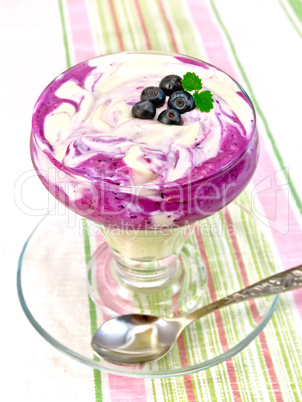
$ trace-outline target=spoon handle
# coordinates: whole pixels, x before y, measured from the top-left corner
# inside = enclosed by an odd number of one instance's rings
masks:
[[[200,318],[208,314],[225,306],[260,297],[277,294],[285,292],[302,287],[302,265],[289,269],[264,279],[249,286],[222,299],[216,301],[183,317],[185,320],[187,325],[195,320]]]

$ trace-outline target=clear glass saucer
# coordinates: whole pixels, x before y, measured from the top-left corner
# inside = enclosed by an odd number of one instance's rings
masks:
[[[52,346],[78,361],[98,370],[129,377],[159,378],[189,374],[206,369],[222,362],[239,352],[258,336],[272,316],[278,300],[278,296],[271,296],[230,306],[205,317],[188,327],[180,337],[178,342],[167,356],[155,363],[138,366],[120,366],[109,363],[95,355],[90,345],[92,335],[107,317],[96,306],[88,295],[87,266],[91,257],[104,241],[98,227],[75,215],[60,205],[57,209],[45,216],[34,230],[25,244],[20,257],[17,276],[18,295],[23,309],[31,324]],[[233,203],[222,211],[200,222],[187,240],[193,253],[199,253],[207,271],[208,285],[203,295],[202,304],[207,304],[275,273],[281,269],[270,235],[248,210],[250,198],[244,193]],[[189,274],[195,276],[198,284],[198,272]]]

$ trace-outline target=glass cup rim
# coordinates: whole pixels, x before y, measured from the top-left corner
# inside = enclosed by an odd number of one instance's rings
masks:
[[[250,97],[242,86],[231,76],[223,70],[216,66],[203,60],[199,59],[195,57],[180,53],[149,50],[129,50],[131,51],[113,52],[93,57],[82,61],[68,68],[54,78],[44,89],[39,96],[35,104],[34,111],[42,95],[51,85],[54,82],[68,71],[82,64],[88,63],[89,61],[108,57],[114,57],[115,55],[130,54],[164,55],[174,57],[181,57],[195,61],[209,66],[226,75],[238,88],[248,102],[251,108],[254,122],[250,138],[246,146],[238,156],[221,170],[200,178],[196,178],[187,182],[179,183],[177,181],[164,183],[165,184],[152,184],[148,183],[140,185],[122,185],[105,180],[101,178],[97,178],[91,177],[87,178],[81,175],[74,169],[65,166],[50,154],[46,153],[49,160],[56,168],[68,175],[72,174],[75,177],[82,182],[89,182],[93,184],[100,183],[106,184],[106,187],[113,188],[116,192],[121,192],[124,190],[135,190],[139,188],[142,188],[146,190],[159,190],[157,191],[172,189],[179,186],[184,187],[209,181],[218,177],[237,164],[246,153],[255,136],[258,136],[257,125],[257,118],[254,105]],[[40,148],[33,134],[33,129],[31,132],[31,142],[35,140],[35,143],[38,149],[45,154],[45,151]],[[37,171],[39,170],[34,163],[33,156],[31,156],[32,161],[34,166]]]

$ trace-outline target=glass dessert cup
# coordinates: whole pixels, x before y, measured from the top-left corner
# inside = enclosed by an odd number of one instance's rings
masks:
[[[193,170],[182,180],[160,184],[144,184],[138,185],[132,181],[130,176],[124,175],[122,184],[110,180],[106,177],[82,177],[77,170],[65,166],[52,156],[45,154],[44,144],[38,143],[34,134],[31,140],[32,160],[40,179],[51,194],[75,213],[87,219],[84,230],[94,234],[98,247],[87,263],[89,294],[96,305],[108,316],[113,316],[135,312],[165,316],[185,314],[204,304],[203,297],[206,288],[207,278],[204,262],[193,239],[196,222],[208,217],[220,210],[231,202],[244,190],[251,178],[257,165],[258,153],[258,135],[256,130],[254,109],[248,96],[240,86],[233,81],[237,86],[237,91],[252,110],[254,125],[248,143],[229,164],[202,178]],[[206,65],[207,64],[186,56],[186,63]],[[159,55],[159,53],[145,52],[140,54]]]
[[[254,109],[249,97],[235,81],[223,73],[235,88],[234,97],[241,100],[251,112],[246,114],[251,123],[248,140],[237,150],[228,163],[220,164],[220,159],[231,154],[241,136],[231,137],[231,143],[219,144],[219,154],[174,180],[165,180],[160,183],[137,183],[125,169],[121,182],[112,178],[122,165],[114,166],[108,162],[111,176],[90,174],[102,159],[96,154],[84,165],[73,166],[71,147],[64,155],[71,164],[65,163],[54,153],[63,133],[70,113],[81,111],[82,97],[73,92],[76,83],[80,92],[85,86],[84,76],[99,61],[107,68],[116,55],[107,55],[71,68],[54,80],[41,95],[35,108],[31,146],[33,164],[43,184],[58,201],[58,209],[48,214],[35,229],[23,248],[19,262],[17,282],[20,302],[27,317],[40,334],[52,345],[76,360],[96,369],[125,376],[158,378],[189,374],[205,369],[222,362],[242,350],[261,332],[273,313],[279,296],[270,297],[227,307],[216,314],[209,315],[186,329],[171,352],[158,362],[134,367],[117,366],[93,356],[90,344],[91,337],[98,327],[111,316],[135,312],[166,316],[181,315],[232,293],[278,271],[279,263],[271,238],[262,229],[250,210],[250,198],[245,189],[255,170],[259,151]],[[121,55],[132,55],[176,59],[190,70],[200,65],[206,71],[219,71],[212,66],[191,57],[170,54],[149,52],[128,52]],[[60,114],[67,119],[56,129],[56,122],[47,122],[47,128],[55,129],[46,139],[43,116],[48,109],[50,116]],[[62,93],[60,85],[71,81],[72,99]],[[216,102],[217,120],[223,129],[220,117],[226,110]],[[241,125],[234,114],[226,113],[229,124]],[[83,156],[84,142],[81,147],[75,147],[74,157]],[[249,348],[244,359],[257,355]],[[160,130],[164,138],[169,130],[163,125]],[[92,83],[92,93],[99,78],[100,73]],[[81,128],[84,139],[87,127]],[[68,104],[61,110],[62,102]],[[205,164],[207,175],[202,171]],[[61,203],[65,206],[60,214]],[[188,146],[186,151],[195,151]]]

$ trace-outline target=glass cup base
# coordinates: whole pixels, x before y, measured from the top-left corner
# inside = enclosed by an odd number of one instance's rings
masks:
[[[169,317],[182,315],[190,312],[201,306],[203,302],[203,297],[207,283],[207,278],[206,269],[201,257],[190,235],[186,241],[178,257],[173,265],[163,279],[157,278],[157,282],[137,282],[137,286],[132,286],[122,274],[115,260],[111,249],[105,241],[102,241],[98,248],[91,258],[87,266],[88,270],[88,287],[90,296],[96,305],[108,316],[113,317],[125,314],[136,313],[153,314],[159,316]]]
[[[101,246],[98,225],[83,220],[67,210],[61,211],[61,205],[59,211],[51,211],[34,230],[22,249],[18,266],[17,281],[18,296],[24,312],[29,321],[42,337],[54,347],[75,360],[92,368],[117,375],[141,378],[159,378],[181,376],[204,370],[223,362],[242,350],[242,359],[253,359],[253,349],[244,349],[264,328],[274,312],[279,296],[269,296],[228,306],[199,320],[185,329],[170,353],[161,360],[141,366],[125,366],[112,364],[94,355],[91,346],[91,337],[100,326],[108,319],[87,294],[87,273],[86,266]],[[201,222],[191,239],[193,247],[196,245],[207,270],[208,282],[201,299],[203,304],[210,303],[277,272],[282,268],[269,231],[248,211],[250,199],[249,193],[245,193],[223,211]]]

